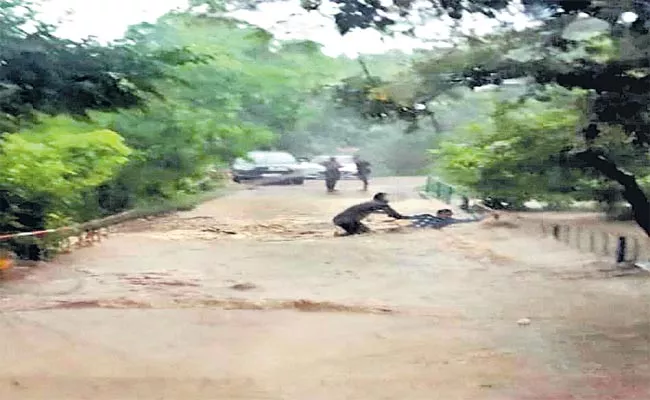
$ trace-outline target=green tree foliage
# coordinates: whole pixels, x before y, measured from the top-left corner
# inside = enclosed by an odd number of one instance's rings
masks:
[[[232,118],[219,118],[219,114],[206,109],[190,109],[187,104],[177,103],[176,107],[168,103],[153,102],[147,112],[137,111],[126,111],[116,115],[103,117],[112,119],[108,125],[123,135],[128,145],[135,150],[130,161],[115,180],[100,188],[100,193],[96,199],[101,213],[108,214],[135,206],[140,202],[155,198],[172,198],[180,193],[194,193],[200,189],[194,183],[205,178],[207,169],[211,166],[218,165],[245,151],[258,146],[267,144],[273,140],[273,134],[269,130],[247,123],[242,123]]]
[[[437,149],[432,150],[438,171],[447,179],[471,190],[482,196],[499,198],[511,204],[520,205],[531,199],[550,201],[556,201],[580,190],[582,175],[580,171],[566,168],[566,153],[573,148],[575,140],[573,129],[579,117],[579,111],[558,102],[549,104],[530,100],[524,103],[514,102],[498,102],[490,118],[487,122],[476,122],[463,127],[454,140],[443,141]]]
[[[120,135],[112,131],[84,125],[67,117],[40,118],[40,123],[36,128],[2,136],[0,143],[0,232],[26,231],[64,226],[81,217],[86,206],[84,193],[103,184],[115,176],[127,161],[131,152]],[[39,258],[38,246],[16,241],[12,243],[22,257]]]
[[[18,128],[20,118],[33,117],[35,112],[46,113],[52,115],[63,113],[84,116],[88,110],[112,110],[144,105],[146,93],[156,93],[153,81],[171,77],[166,74],[169,66],[203,61],[204,57],[191,53],[185,48],[170,48],[145,51],[127,42],[118,43],[108,46],[102,46],[91,40],[76,42],[59,38],[54,33],[55,27],[41,22],[37,18],[35,3],[27,0],[1,0],[0,5],[0,37],[2,41],[2,66],[0,72],[0,113],[3,131],[12,131]]]
[[[580,136],[575,134],[575,127],[583,117],[581,105],[585,93],[581,91],[569,92],[556,88],[542,100],[528,99],[521,101],[509,101],[497,100],[489,118],[480,118],[437,140],[438,146],[432,150],[436,173],[451,182],[467,188],[484,197],[497,198],[516,207],[531,199],[549,202],[556,205],[571,200],[597,200],[607,204],[610,209],[619,198],[602,176],[575,158],[571,152],[582,142]],[[626,143],[626,133],[619,128],[609,127],[605,134],[596,138],[593,144],[606,158],[618,160],[619,164],[627,170],[644,178],[640,181],[645,185],[650,173],[648,153]]]
[[[178,70],[178,76],[189,85],[166,88],[166,94],[197,107],[209,109],[221,116],[235,117],[247,122],[265,127],[280,135],[292,129],[305,110],[304,106],[313,91],[329,81],[334,83],[340,76],[341,67],[346,63],[342,60],[326,57],[320,51],[320,47],[310,42],[291,42],[276,44],[271,34],[261,29],[232,20],[214,17],[177,14],[163,18],[156,26],[147,25],[134,27],[131,35],[150,46],[166,46],[187,47],[199,53],[212,55],[213,59],[206,64],[189,66]]]
[[[145,24],[132,27],[127,37],[149,50],[181,47],[212,56],[207,62],[174,68],[175,81],[160,81],[156,90],[165,97],[165,102],[151,99],[147,110],[127,111],[94,118],[98,123],[121,133],[129,146],[136,150],[131,161],[115,181],[102,187],[96,200],[105,214],[133,206],[138,201],[152,197],[172,197],[178,193],[197,190],[192,183],[204,178],[206,169],[212,165],[225,163],[251,149],[268,146],[292,147],[286,137],[308,113],[308,100],[321,83],[337,72],[341,60],[332,60],[322,55],[318,47],[307,42],[286,43],[276,51],[271,51],[272,37],[265,31],[226,19],[177,14],[164,17],[155,25]]]
[[[87,131],[71,122],[68,117],[44,118],[36,128],[3,137],[0,147],[2,154],[0,161],[0,182],[15,189],[19,193],[27,197],[50,196],[54,203],[68,204],[78,199],[82,191],[99,185],[110,179],[127,160],[131,150],[124,144],[121,135],[109,130],[93,130]]]

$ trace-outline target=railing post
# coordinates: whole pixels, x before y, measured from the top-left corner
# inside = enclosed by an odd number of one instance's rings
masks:
[[[462,197],[462,203],[460,207],[462,211],[468,211],[469,209],[469,200],[468,196],[464,195]]]
[[[570,244],[570,237],[571,227],[568,225],[566,225],[565,228],[565,242],[566,244]]]
[[[627,249],[627,242],[626,237],[622,236],[621,235],[618,239],[618,243],[616,253],[616,262],[619,263],[625,262]]]

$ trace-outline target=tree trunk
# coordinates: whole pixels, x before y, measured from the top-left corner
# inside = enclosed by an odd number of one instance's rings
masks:
[[[650,237],[650,204],[646,195],[638,184],[634,175],[622,170],[612,161],[605,156],[596,152],[592,149],[588,149],[583,151],[576,153],[576,157],[597,170],[607,177],[623,186],[623,190],[622,195],[631,205],[634,218],[637,223],[645,232]]]

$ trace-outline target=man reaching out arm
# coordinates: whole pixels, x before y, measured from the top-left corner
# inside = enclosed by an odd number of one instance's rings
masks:
[[[376,194],[371,201],[366,202],[355,205],[348,208],[334,217],[333,223],[346,231],[346,235],[351,235],[365,233],[371,231],[366,225],[360,222],[372,213],[385,213],[390,217],[397,219],[409,219],[410,217],[402,215],[389,206],[386,193],[381,192]]]

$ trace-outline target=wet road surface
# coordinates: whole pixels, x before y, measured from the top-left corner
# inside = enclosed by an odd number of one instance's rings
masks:
[[[304,186],[279,186],[237,191],[192,210],[163,218],[126,223],[106,241],[91,248],[80,249],[30,273],[25,279],[5,282],[0,291],[2,349],[0,373],[0,398],[41,399],[373,399],[590,399],[649,399],[650,286],[645,275],[617,276],[603,261],[518,229],[517,222],[468,224],[439,231],[410,231],[401,224],[377,216],[368,224],[376,231],[369,236],[336,238],[330,220],[335,213],[373,194],[359,192],[359,181],[342,182],[340,194],[325,195],[323,182],[309,182]],[[404,213],[431,212],[443,204],[419,198],[413,189],[424,178],[384,178],[375,180],[371,190],[390,192],[397,210]],[[523,317],[530,318],[531,325],[516,324]]]

